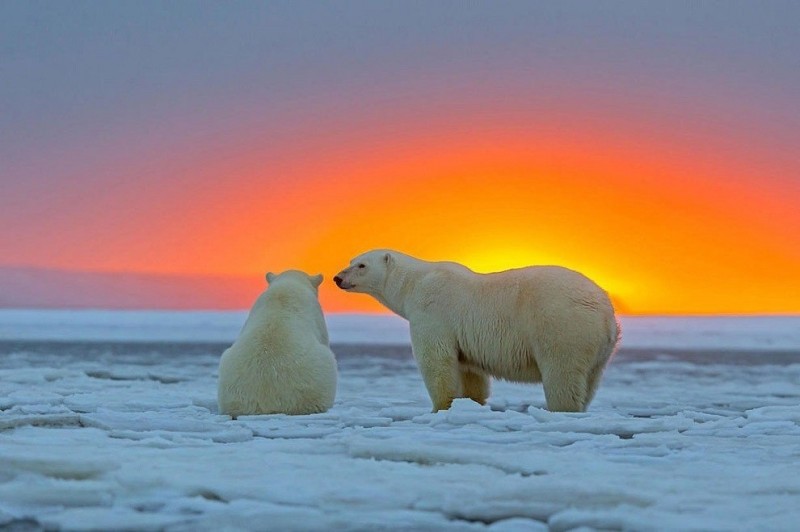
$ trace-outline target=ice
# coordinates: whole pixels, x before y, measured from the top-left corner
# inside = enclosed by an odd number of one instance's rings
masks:
[[[742,350],[796,350],[800,345],[800,316],[769,316],[735,317],[711,316],[707,317],[622,317],[623,341],[628,348],[658,348],[676,350],[686,349],[699,350],[719,349]]]
[[[29,340],[54,340],[67,341],[71,340],[156,341],[230,341],[238,333],[248,313],[242,311],[215,312],[211,311],[181,312],[163,311],[57,310],[30,310],[0,309],[0,339]]]
[[[120,311],[96,310],[30,310],[0,309],[0,340],[175,342],[191,343],[202,342],[232,343],[248,315],[243,311]],[[800,316],[702,317],[637,317],[625,316],[620,319],[623,331],[622,342],[627,349],[700,350],[721,350],[744,351],[751,350],[790,351],[800,349]],[[328,314],[326,318],[332,344],[400,345],[409,343],[409,329],[406,321],[393,315]]]
[[[247,316],[247,311],[175,311],[39,310],[0,309],[0,340],[100,341],[179,342],[214,342],[231,343],[239,332]],[[388,315],[328,314],[326,318],[332,343],[379,344],[393,345],[407,343],[409,336],[408,323],[399,317]]]
[[[770,328],[761,325],[738,351],[750,359],[672,348],[661,338],[669,357],[623,348],[612,363],[588,413],[549,413],[540,386],[495,382],[487,406],[457,399],[450,410],[434,413],[408,348],[387,351],[377,344],[338,348],[340,375],[336,404],[329,412],[307,416],[243,416],[236,420],[216,412],[216,367],[222,344],[145,344],[15,341],[0,344],[0,527],[97,530],[490,530],[494,531],[626,529],[659,530],[758,529],[793,530],[800,521],[800,350],[774,355],[775,342],[763,341]],[[775,338],[793,338],[793,320],[771,321]],[[734,341],[721,335],[714,340],[716,346]],[[147,326],[136,334],[140,341],[148,336]]]

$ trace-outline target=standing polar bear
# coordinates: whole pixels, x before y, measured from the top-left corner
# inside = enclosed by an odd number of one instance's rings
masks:
[[[558,266],[536,266],[489,274],[478,274],[454,262],[427,262],[392,250],[374,250],[358,256],[333,279],[342,290],[370,294],[388,308],[410,322],[412,348],[435,411],[449,408],[454,398],[467,397],[483,404],[489,395],[489,376],[517,382],[543,382],[548,410],[580,412],[585,410],[594,395],[603,371],[615,348],[620,331],[609,296],[591,280],[577,272]]]
[[[219,368],[218,400],[220,413],[233,416],[276,413],[305,414],[324,412],[334,404],[337,380],[337,370],[335,358],[329,347],[328,333],[317,295],[322,276],[310,276],[300,271],[290,270],[280,274],[267,273],[268,289],[259,296],[253,306],[238,338],[222,355]]]

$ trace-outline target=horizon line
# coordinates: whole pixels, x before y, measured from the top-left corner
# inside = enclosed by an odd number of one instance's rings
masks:
[[[87,307],[51,307],[41,306],[19,307],[0,307],[0,312],[99,312],[122,313],[183,313],[187,314],[194,313],[229,313],[250,312],[250,307],[234,308],[198,308],[194,309],[168,308],[154,308],[150,307],[134,308]],[[738,313],[734,312],[726,313],[621,313],[616,313],[616,317],[629,318],[800,318],[800,311],[785,313],[778,312],[772,313]],[[378,311],[373,312],[367,311],[327,311],[323,309],[324,315],[387,317],[403,318],[389,311],[384,312]]]

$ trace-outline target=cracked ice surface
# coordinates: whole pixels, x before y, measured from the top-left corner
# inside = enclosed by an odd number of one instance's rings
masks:
[[[624,349],[612,363],[589,413],[565,414],[546,412],[541,387],[495,382],[490,402],[485,408],[466,400],[457,400],[449,411],[429,413],[430,403],[407,347],[388,349],[367,345],[339,349],[340,378],[336,403],[329,413],[307,416],[248,416],[235,421],[216,413],[216,368],[220,351],[217,345],[74,343],[0,343],[0,526],[108,530],[488,530],[492,531],[598,529],[673,530],[795,530],[800,519],[800,354],[776,359],[753,352],[751,364],[732,363],[716,353],[697,363],[692,359],[629,356]]]

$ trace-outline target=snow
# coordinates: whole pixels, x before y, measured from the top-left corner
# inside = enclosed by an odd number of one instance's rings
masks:
[[[0,343],[0,527],[97,530],[529,530],[624,529],[647,530],[796,529],[800,516],[800,353],[797,318],[626,318],[626,344],[612,363],[587,414],[548,413],[540,386],[495,382],[488,406],[458,399],[450,410],[434,414],[408,348],[387,349],[388,339],[403,341],[403,322],[380,317],[365,322],[354,316],[329,320],[339,342],[359,345],[336,349],[341,374],[335,406],[328,413],[306,416],[246,416],[234,421],[216,412],[216,370],[221,347],[240,327],[242,314],[101,313],[68,314],[9,311],[0,314],[4,341]],[[749,359],[726,357],[725,348],[736,349]],[[121,338],[138,344],[116,343]]]

